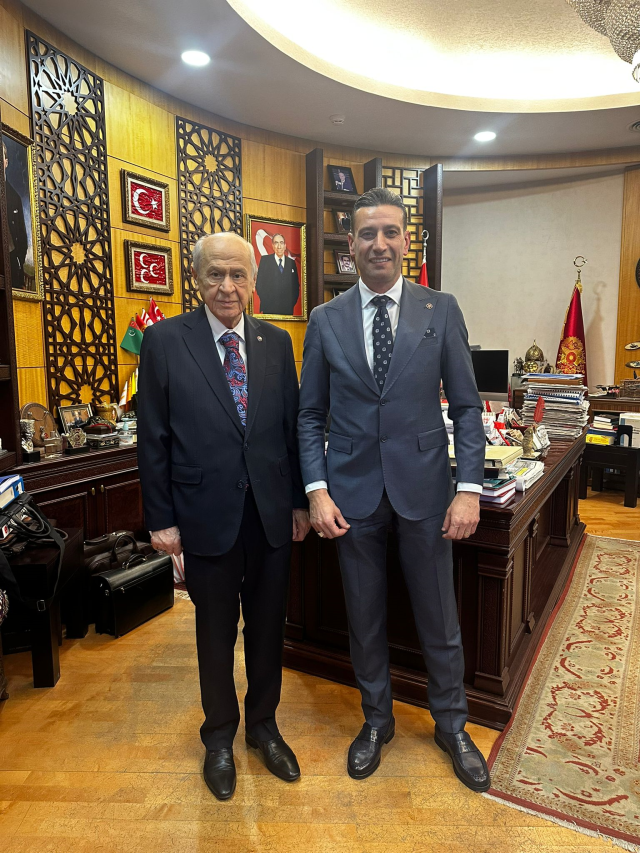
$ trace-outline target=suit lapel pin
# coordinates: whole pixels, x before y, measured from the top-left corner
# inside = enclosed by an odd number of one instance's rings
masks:
[[[428,302],[425,307],[428,309],[432,309],[433,307],[432,303]]]
[[[260,341],[264,340],[263,339],[261,336],[257,336],[257,340]]]

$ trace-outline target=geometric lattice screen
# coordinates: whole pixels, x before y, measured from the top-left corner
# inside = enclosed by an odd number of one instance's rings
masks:
[[[202,300],[191,274],[191,254],[193,246],[201,236],[221,231],[233,231],[241,235],[243,231],[242,214],[241,139],[177,116],[176,123],[177,157],[180,222],[181,266],[183,305],[184,311],[190,311],[198,307]]]
[[[103,80],[32,33],[28,32],[28,60],[36,160],[36,182],[39,204],[45,296],[45,333],[49,395],[51,405],[117,399],[117,366],[109,210]]]
[[[422,263],[422,231],[424,227],[423,220],[422,169],[415,169],[383,166],[382,171],[382,186],[395,192],[401,196],[407,210],[408,220],[408,229],[411,235],[411,242],[409,252],[403,263],[403,275],[416,282],[420,274]]]

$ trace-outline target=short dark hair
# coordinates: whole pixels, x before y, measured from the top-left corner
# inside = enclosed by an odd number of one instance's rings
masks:
[[[367,207],[376,207],[386,205],[397,207],[402,210],[403,216],[403,231],[407,231],[407,210],[400,196],[390,190],[380,187],[376,187],[362,194],[356,201],[353,208],[352,228],[355,222],[355,215],[359,209]]]

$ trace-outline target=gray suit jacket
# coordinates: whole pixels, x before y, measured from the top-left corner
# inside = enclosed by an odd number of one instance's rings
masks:
[[[344,516],[359,519],[371,515],[378,506],[385,488],[394,510],[403,517],[416,520],[444,513],[453,496],[448,449],[448,439],[441,413],[439,393],[441,379],[449,402],[449,417],[453,420],[458,480],[481,485],[483,481],[485,437],[481,418],[482,406],[476,387],[464,318],[453,295],[427,289],[404,278],[398,325],[390,367],[382,395],[374,379],[365,354],[360,294],[358,285],[311,312],[305,339],[298,424],[301,469],[305,485],[320,480],[327,481],[330,494]],[[326,456],[324,450],[324,429],[330,411],[331,425]]]

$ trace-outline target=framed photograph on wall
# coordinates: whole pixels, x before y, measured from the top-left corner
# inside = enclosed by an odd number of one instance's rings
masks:
[[[5,176],[12,293],[15,298],[37,300],[41,301],[44,297],[42,274],[41,247],[38,201],[35,189],[35,153],[30,139],[2,124],[2,144],[3,164]]]
[[[125,240],[124,246],[126,269],[126,282],[127,290],[135,292],[148,292],[169,295],[173,294],[172,249],[168,247],[154,244],[146,244]]]
[[[70,429],[79,428],[85,429],[89,420],[92,416],[92,411],[91,404],[88,403],[84,404],[81,403],[72,405],[58,406],[58,413],[64,433],[68,436]]]
[[[348,251],[340,250],[334,250],[338,274],[358,275],[357,268],[354,260]]]
[[[344,234],[348,234],[351,229],[351,215],[350,211],[334,210],[337,228],[337,233]]]
[[[124,222],[164,231],[170,231],[169,185],[165,183],[121,169],[123,217]]]
[[[245,223],[245,237],[252,245],[258,269],[256,287],[249,306],[250,313],[265,319],[288,320],[307,320],[306,265],[306,225],[302,223],[255,217],[247,215]]]
[[[327,168],[329,173],[330,187],[331,191],[336,192],[353,193],[357,192],[353,175],[351,168],[344,166],[328,165]]]

